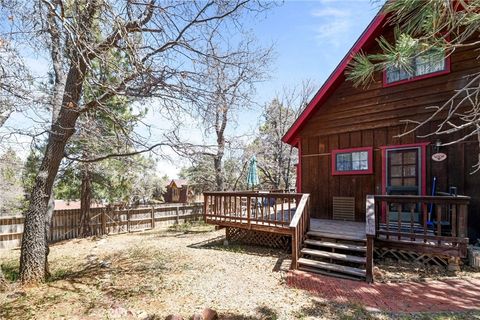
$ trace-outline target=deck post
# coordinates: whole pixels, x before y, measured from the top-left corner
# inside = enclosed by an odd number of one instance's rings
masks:
[[[292,265],[291,263],[292,269],[296,270],[298,269],[297,252],[297,239],[295,230],[293,230],[292,237]]]
[[[247,205],[246,203],[247,209],[246,207],[247,211],[247,223],[249,230],[251,227],[251,197],[249,196],[247,196]]]
[[[374,282],[373,269],[373,265],[374,245],[374,236],[372,235],[367,235],[367,242],[366,263],[366,280],[369,284]]]
[[[369,283],[374,283],[373,268],[374,242],[376,232],[375,213],[375,199],[373,195],[367,195],[366,202],[366,226],[365,224],[367,240],[366,265],[366,281]],[[388,222],[388,216],[387,219]]]
[[[203,213],[203,219],[205,223],[207,222],[207,218],[208,208],[209,210],[208,205],[209,198],[208,200],[208,195],[204,194],[204,198]]]
[[[459,205],[458,220],[458,236],[463,238],[468,236],[467,235],[467,216],[468,212],[467,205],[465,204],[461,204]]]

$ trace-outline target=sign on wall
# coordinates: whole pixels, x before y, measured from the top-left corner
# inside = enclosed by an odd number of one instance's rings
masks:
[[[444,161],[447,157],[448,156],[444,153],[436,153],[432,155],[432,160],[438,162]]]

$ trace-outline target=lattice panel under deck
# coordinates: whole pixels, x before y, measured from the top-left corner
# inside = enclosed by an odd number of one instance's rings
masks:
[[[423,264],[434,264],[439,266],[446,267],[449,265],[449,257],[445,256],[430,254],[425,254],[395,249],[375,248],[375,257],[382,259],[388,257],[392,257],[398,260],[403,260],[415,262],[419,262]]]
[[[290,236],[276,234],[265,232],[256,231],[238,228],[228,227],[226,229],[226,239],[231,242],[238,242],[248,244],[263,246],[275,248],[280,248],[286,250],[291,250],[291,240]]]

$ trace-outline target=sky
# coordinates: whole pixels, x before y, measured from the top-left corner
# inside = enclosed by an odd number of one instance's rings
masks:
[[[260,45],[267,46],[274,45],[275,57],[270,67],[271,73],[269,79],[257,85],[257,90],[255,100],[260,107],[275,97],[285,87],[291,87],[301,84],[302,80],[311,79],[318,90],[349,50],[379,10],[379,2],[368,0],[313,0],[311,1],[286,1],[281,5],[273,8],[263,16],[245,21],[257,38]],[[261,114],[259,106],[242,113],[235,128],[231,128],[230,135],[237,135],[254,131],[258,125]],[[158,166],[160,171],[172,177],[179,173],[180,166],[189,164],[171,153],[170,154],[175,161],[160,161]],[[190,137],[200,136],[192,127]]]
[[[298,85],[305,79],[311,79],[316,86],[317,91],[348,51],[378,11],[380,2],[369,0],[338,0],[286,1],[282,4],[255,18],[245,18],[245,26],[249,27],[258,40],[259,45],[264,46],[273,45],[275,54],[270,69],[270,77],[265,81],[257,85],[255,100],[258,106],[243,112],[236,126],[229,129],[232,135],[241,134],[254,131],[259,122],[261,115],[259,107],[274,98],[276,94],[281,92],[282,88]],[[165,174],[172,178],[177,176],[181,167],[189,164],[170,151],[164,150],[170,156],[170,160],[160,160],[157,167],[159,175]],[[162,120],[152,110],[144,121],[153,125],[152,133],[160,135],[163,130],[168,129],[168,123]],[[8,120],[7,125],[12,126],[29,125],[21,116],[17,115]],[[28,62],[33,68],[37,68],[40,74],[46,66],[33,58]],[[194,139],[200,135],[197,129],[193,128],[185,133],[190,138]]]

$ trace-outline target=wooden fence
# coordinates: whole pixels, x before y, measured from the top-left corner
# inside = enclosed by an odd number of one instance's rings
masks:
[[[92,235],[97,235],[114,234],[139,231],[164,227],[182,222],[200,219],[203,217],[203,203],[198,204],[170,205],[132,209],[123,209],[119,210],[107,208],[92,208],[91,213],[90,226]],[[50,243],[79,237],[80,223],[80,209],[69,209],[67,210],[55,210],[52,220],[49,238]],[[16,216],[14,217],[0,217],[0,249],[7,248],[20,247],[23,230],[24,216]]]

